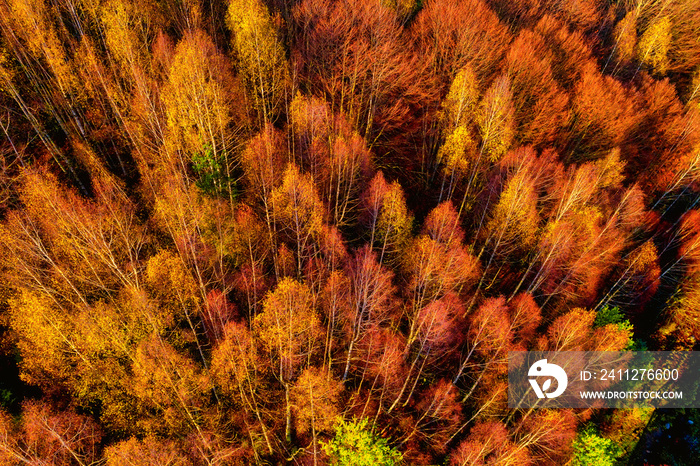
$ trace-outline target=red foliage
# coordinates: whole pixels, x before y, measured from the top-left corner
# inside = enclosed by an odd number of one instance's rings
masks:
[[[78,414],[71,408],[56,410],[46,402],[32,400],[23,403],[21,422],[18,426],[4,413],[0,411],[0,459],[7,464],[16,464],[19,458],[28,464],[74,464],[75,460],[91,463],[99,458],[97,454],[103,431],[90,417]]]
[[[497,421],[477,422],[472,428],[467,438],[461,442],[457,448],[450,456],[450,466],[498,464],[509,465],[522,465],[530,463],[527,452],[516,447],[510,439],[505,425]]]
[[[237,312],[235,304],[230,302],[221,290],[215,289],[208,292],[206,298],[206,305],[202,315],[202,318],[209,341],[213,343],[218,341],[223,337],[225,324],[237,316]]]
[[[430,361],[434,363],[450,356],[460,343],[464,328],[463,318],[465,311],[464,305],[456,295],[450,293],[438,300],[432,302],[420,310],[416,317],[417,337],[420,344],[420,351],[428,355]]]
[[[420,106],[420,101],[426,97],[425,80],[419,79],[421,64],[410,52],[403,42],[401,25],[394,12],[378,0],[361,1],[357,0],[332,1],[328,0],[304,0],[293,7],[293,20],[297,30],[293,59],[305,84],[315,95],[322,96],[330,103],[333,112],[344,111],[355,128],[364,136],[375,136],[387,132],[391,133],[406,128],[407,122],[413,121],[412,106]]]
[[[469,64],[480,80],[484,89],[495,71],[510,38],[507,28],[499,21],[495,13],[481,0],[431,0],[419,13],[412,28],[421,51],[432,63],[435,75],[443,81],[445,89],[460,69]]]
[[[596,68],[594,64],[585,64],[581,79],[574,87],[573,109],[574,113],[573,136],[574,149],[586,157],[595,156],[602,156],[614,147],[620,145],[629,138],[632,131],[640,121],[639,105],[637,96],[625,88],[620,82],[609,76],[603,76]]]
[[[422,231],[435,241],[449,245],[461,244],[464,239],[464,232],[460,225],[459,216],[454,206],[451,201],[446,201],[441,203],[429,213],[423,225]]]
[[[539,306],[538,306],[530,293],[522,292],[515,296],[508,304],[510,311],[510,315],[515,335],[514,341],[525,350],[529,349],[529,345],[533,343],[536,336],[536,331],[542,320]]]
[[[516,138],[524,144],[545,145],[553,143],[556,138],[560,138],[562,129],[569,119],[568,105],[570,100],[554,78],[545,38],[528,30],[523,30],[512,44],[506,56],[504,70],[511,80],[511,87],[514,97],[515,117],[518,125]]]

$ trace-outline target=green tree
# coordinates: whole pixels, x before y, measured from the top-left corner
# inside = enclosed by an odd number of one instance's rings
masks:
[[[573,455],[572,466],[614,466],[615,460],[619,455],[619,448],[612,440],[602,437],[598,434],[593,426],[589,425],[584,428],[578,435],[573,444]]]
[[[330,458],[330,464],[336,466],[387,466],[400,464],[402,457],[401,453],[388,445],[386,439],[377,436],[367,429],[367,419],[347,421],[340,419],[335,427],[335,436],[330,442],[321,442],[323,450]]]

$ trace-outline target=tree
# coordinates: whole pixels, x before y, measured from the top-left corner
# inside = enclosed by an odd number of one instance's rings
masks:
[[[245,421],[245,426],[256,456],[258,448],[267,450],[268,455],[272,453],[272,438],[268,431],[268,419],[264,418],[265,411],[263,407],[265,399],[262,389],[264,375],[267,367],[258,348],[252,332],[244,325],[234,322],[229,322],[224,330],[224,338],[213,350],[211,360],[211,370],[214,381],[222,396],[229,400],[236,406],[242,406],[247,413],[255,416],[254,420]],[[256,440],[256,435],[259,428],[262,439]]]
[[[201,422],[200,414],[204,404],[204,394],[210,390],[210,379],[201,372],[191,359],[177,352],[177,350],[157,336],[153,336],[141,343],[137,348],[132,368],[134,375],[132,388],[135,395],[149,408],[158,412],[158,421],[152,423],[147,419],[141,419],[139,423],[144,423],[143,430],[156,434],[161,432],[170,433],[182,433],[192,430],[199,431]]]
[[[226,20],[226,24],[232,34],[232,48],[239,73],[243,78],[258,118],[258,125],[261,127],[276,120],[284,100],[289,73],[284,50],[272,17],[264,3],[259,0],[230,0]]]
[[[514,442],[519,450],[527,448],[531,461],[545,465],[556,465],[565,463],[571,456],[572,444],[576,436],[576,418],[572,410],[550,409],[540,409],[538,410],[529,410],[518,422],[512,433]]]
[[[638,107],[637,96],[623,87],[622,83],[610,76],[603,76],[592,63],[587,63],[583,70],[581,78],[575,86],[573,103],[572,145],[571,149],[574,153],[569,157],[597,158],[608,153],[613,147],[621,145],[638,122],[640,118]]]
[[[290,164],[285,171],[281,185],[271,193],[272,213],[274,220],[279,226],[279,232],[288,236],[296,247],[297,273],[301,273],[303,264],[316,254],[314,248],[321,234],[324,221],[324,206],[319,197],[313,181],[311,177],[300,173],[296,165]]]
[[[475,120],[479,93],[476,77],[468,65],[457,73],[448,93],[443,101],[440,117],[444,141],[438,151],[437,156],[437,162],[443,166],[443,190],[447,179],[447,196],[451,197],[455,188],[463,179],[469,179],[465,192],[465,198],[480,169],[482,153],[478,151],[476,136]]]
[[[16,423],[6,412],[0,412],[0,459],[7,464],[55,464],[78,465],[90,464],[98,459],[97,450],[103,434],[97,424],[89,417],[78,414],[71,408],[57,410],[45,401],[28,401],[23,404],[21,420]]]
[[[514,134],[514,111],[512,100],[511,82],[505,75],[497,78],[485,94],[479,106],[476,118],[482,141],[482,149],[493,163],[497,161],[510,147]]]
[[[666,74],[670,66],[668,56],[671,43],[671,20],[667,15],[654,20],[645,30],[640,39],[637,45],[637,58],[640,63],[649,67],[654,74],[662,76]]]
[[[401,25],[395,13],[380,0],[335,2],[324,0],[304,0],[293,7],[293,19],[295,27],[294,60],[305,85],[317,96],[328,102],[333,113],[344,113],[354,130],[369,141],[373,141],[386,134],[395,134],[416,125],[413,108],[420,107],[422,99],[426,98],[425,82],[419,79],[422,62],[403,45]]]
[[[401,453],[389,446],[386,439],[377,436],[367,429],[368,419],[346,421],[339,419],[335,426],[335,436],[331,441],[322,443],[323,450],[329,457],[331,466],[368,466],[377,465],[388,466],[400,464],[401,458]]]
[[[477,422],[472,428],[467,438],[462,441],[450,456],[450,465],[457,466],[494,464],[511,465],[526,464],[530,461],[527,452],[517,448],[509,438],[508,431],[504,425],[497,421]]]
[[[501,256],[507,256],[515,250],[527,248],[535,242],[539,224],[539,213],[537,209],[536,174],[531,169],[532,165],[528,166],[528,161],[523,160],[523,164],[519,168],[504,184],[503,188],[490,216],[491,217],[482,233],[486,238],[484,246],[493,251],[487,267],[497,254]],[[525,151],[518,150],[519,154],[525,155]]]
[[[635,54],[637,47],[637,15],[635,11],[629,11],[616,25],[613,33],[615,42],[614,49],[614,55],[619,64],[629,66],[635,58]]]
[[[320,324],[314,310],[311,292],[306,285],[289,278],[284,278],[266,298],[263,307],[263,312],[256,316],[253,324],[255,332],[270,356],[270,367],[285,391],[286,419],[286,441],[291,442],[292,413],[290,395],[291,383],[296,377],[300,369],[309,363],[317,349],[320,331]]]
[[[468,321],[467,340],[465,348],[466,353],[462,358],[452,383],[457,384],[466,372],[469,379],[467,392],[464,398],[465,401],[473,394],[486,374],[503,374],[507,372],[506,353],[511,343],[513,330],[504,297],[486,299],[473,313],[468,315]]]
[[[498,16],[482,0],[467,0],[455,1],[436,0],[427,3],[417,16],[413,28],[416,39],[427,56],[431,59],[435,76],[446,84],[450,82],[465,65],[470,65],[480,82],[485,83],[489,81],[496,69],[498,62],[501,58],[509,39],[507,27],[499,21]]]
[[[200,31],[187,34],[177,45],[166,84],[161,94],[168,128],[165,144],[167,155],[182,172],[187,172],[190,163],[200,179],[199,186],[218,194],[233,192],[232,181],[233,159],[230,154],[234,141],[234,135],[231,130],[231,122],[243,120],[242,114],[231,110],[237,108],[229,104],[236,100],[234,82],[225,59],[206,35]]]
[[[266,214],[271,211],[270,200],[272,190],[280,183],[284,172],[284,167],[286,163],[285,144],[282,133],[270,125],[266,125],[261,132],[250,140],[241,155],[241,163],[248,188],[246,192],[265,205]]]
[[[358,133],[352,129],[344,114],[333,114],[325,102],[316,98],[306,98],[299,95],[291,103],[290,112],[296,157],[300,166],[311,174],[336,226],[343,226],[355,220],[357,213],[356,198],[366,182],[369,175],[370,163],[370,154],[364,141]]]
[[[700,299],[700,211],[694,209],[685,214],[681,219],[681,223],[679,227],[679,236],[681,240],[681,246],[677,260],[670,266],[669,271],[682,264],[686,270],[686,275],[680,285],[679,293],[670,303],[664,324],[660,327],[655,336],[665,348],[691,348],[700,338],[700,331],[697,318],[697,305]]]
[[[546,45],[546,39],[539,34],[523,29],[511,46],[505,58],[504,71],[510,79],[513,104],[514,138],[521,143],[539,146],[552,144],[559,137],[564,126],[569,119],[569,99],[554,77],[554,65],[549,56],[553,54]]]
[[[376,244],[380,249],[379,263],[384,261],[385,255],[389,255],[393,260],[405,247],[412,230],[413,217],[408,211],[403,191],[400,184],[396,181],[390,184],[386,182],[382,172],[378,172],[372,180],[363,195],[363,205],[365,212],[365,221],[371,232],[370,244]]]
[[[596,320],[599,314],[593,311],[580,308],[576,308],[553,320],[547,330],[547,342],[541,342],[540,346],[551,351],[621,351],[627,349],[632,341],[632,328],[628,321],[615,321],[607,322],[601,317],[598,321],[599,325],[596,325]],[[605,314],[606,310],[601,310],[600,313]]]
[[[440,379],[430,387],[424,390],[420,395],[420,401],[416,404],[417,418],[410,431],[403,434],[402,443],[407,444],[414,435],[418,435],[420,441],[431,445],[431,450],[439,454],[444,454],[447,449],[448,442],[457,430],[461,420],[462,407],[459,401],[459,393],[456,387],[444,379]]]
[[[442,244],[426,236],[421,236],[412,241],[410,249],[411,253],[404,260],[404,268],[409,278],[409,290],[407,290],[412,302],[413,311],[440,298],[449,292],[459,292],[464,290],[475,283],[479,274],[479,264],[477,259],[471,255],[463,245],[454,243]]]
[[[316,368],[310,366],[298,378],[290,394],[291,402],[294,407],[295,419],[295,426],[297,433],[303,435],[311,433],[313,445],[314,461],[318,458],[318,434],[333,431],[333,421],[339,416],[338,401],[343,388],[342,383],[334,379],[332,375]]]
[[[441,117],[444,122],[445,132],[461,127],[466,127],[473,121],[477,106],[479,97],[479,86],[477,78],[471,67],[468,64],[458,71],[450,86],[449,90],[442,103],[442,112]]]
[[[158,466],[162,465],[175,466],[189,466],[193,463],[188,459],[173,440],[159,440],[153,437],[148,437],[142,440],[133,437],[128,440],[122,441],[109,446],[105,452],[106,464],[109,466],[116,466],[125,464],[143,466]]]
[[[604,466],[612,466],[616,463],[616,459],[619,454],[619,449],[612,440],[600,436],[590,424],[583,431],[579,433],[573,444],[573,465],[578,466],[593,464]]]

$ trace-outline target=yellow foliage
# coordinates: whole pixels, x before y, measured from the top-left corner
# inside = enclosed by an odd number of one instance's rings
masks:
[[[476,117],[476,121],[481,134],[483,148],[490,160],[494,162],[500,159],[510,147],[514,134],[514,112],[510,80],[505,76],[500,76],[492,85],[486,93],[479,106]]]
[[[608,324],[603,327],[595,329],[591,336],[592,345],[585,349],[593,351],[622,351],[626,349],[632,340],[632,330],[628,327],[616,324]]]
[[[313,303],[311,291],[306,285],[290,278],[284,278],[278,284],[274,291],[268,294],[264,302],[263,311],[255,317],[253,325],[258,336],[266,349],[280,359],[280,375],[286,379],[291,378],[293,370],[301,361],[307,357],[314,348],[320,324],[313,308]]]
[[[14,74],[10,68],[10,65],[8,55],[4,48],[0,48],[0,91],[6,91],[8,87],[12,80]]]
[[[310,176],[301,174],[295,164],[288,164],[281,185],[272,192],[272,202],[274,218],[295,235],[301,244],[307,238],[316,236],[321,230],[323,222],[324,207],[317,194],[313,181]]]
[[[18,335],[17,346],[22,357],[20,378],[28,383],[49,387],[57,383],[66,382],[69,378],[73,369],[72,359],[75,355],[68,337],[72,332],[70,316],[66,315],[47,298],[21,289],[19,295],[10,300],[10,326]]]
[[[64,95],[78,88],[74,73],[71,69],[62,45],[52,21],[55,15],[54,11],[49,11],[44,0],[9,0],[8,4],[10,20],[15,23],[14,33],[23,38],[31,54],[37,59],[43,59],[56,80],[59,89]]]
[[[637,48],[637,57],[639,62],[649,67],[655,75],[665,75],[669,67],[669,53],[672,39],[671,32],[672,24],[669,16],[664,16],[652,22],[641,36]]]
[[[476,153],[476,146],[468,128],[464,126],[457,126],[452,133],[448,136],[438,152],[437,160],[444,165],[443,169],[446,175],[451,176],[463,177],[467,176]]]
[[[471,67],[467,65],[458,72],[450,87],[450,89],[442,104],[443,112],[443,117],[448,130],[462,126],[466,126],[472,122],[474,118],[479,94],[478,85],[476,76]]]
[[[288,73],[285,53],[269,12],[261,0],[230,0],[226,23],[232,34],[233,48],[238,65],[237,69],[246,82],[256,109],[261,117],[263,124],[274,120],[283,103],[284,91],[288,77]]]
[[[625,163],[621,158],[620,149],[616,147],[608,153],[606,157],[595,162],[598,177],[597,184],[597,189],[616,188],[624,181],[624,173]]]
[[[229,323],[224,332],[224,339],[217,345],[212,353],[211,370],[217,385],[225,395],[236,396],[244,382],[250,379],[252,374],[260,370],[258,366],[258,357],[255,343],[250,332],[246,326],[234,323]]]
[[[159,466],[163,465],[172,466],[191,466],[192,462],[185,456],[180,451],[176,443],[172,440],[160,440],[154,437],[148,437],[142,440],[133,437],[131,438],[108,446],[105,450],[104,458],[107,466],[122,466],[126,465],[135,466]]]
[[[405,18],[411,15],[418,7],[418,0],[382,0],[382,4],[389,8],[393,9],[398,17]]]
[[[161,96],[165,107],[168,129],[167,147],[173,152],[179,150],[189,155],[204,154],[206,149],[210,150],[214,159],[226,151],[230,142],[229,126],[232,116],[225,88],[226,67],[224,58],[217,50],[209,38],[202,32],[197,32],[186,35],[177,45],[167,82]]]
[[[119,187],[108,179],[95,177],[94,182],[97,200],[86,201],[75,193],[60,186],[57,179],[49,173],[34,173],[26,172],[21,196],[28,217],[21,220],[23,226],[16,226],[18,233],[12,246],[20,256],[28,255],[28,244],[35,253],[30,261],[39,256],[46,261],[68,293],[81,295],[70,298],[74,300],[82,300],[84,296],[92,297],[96,294],[103,296],[105,292],[113,291],[124,285],[133,286],[138,282],[133,265],[146,238],[143,230],[134,217],[134,206]]]
[[[409,213],[401,186],[396,180],[390,184],[381,201],[381,207],[377,223],[377,231],[375,239],[388,246],[390,250],[397,251],[403,248],[406,244],[410,237],[413,223],[413,216]]]
[[[697,66],[693,72],[690,85],[687,94],[687,101],[689,105],[693,105],[696,110],[700,110],[700,66]]]
[[[658,257],[658,252],[653,240],[648,240],[640,246],[634,253],[630,266],[633,273],[641,274],[651,269],[656,264]]]
[[[146,268],[146,283],[150,290],[161,300],[162,304],[168,307],[170,313],[174,316],[181,314],[176,309],[198,309],[201,299],[197,284],[180,257],[167,250],[163,250],[149,259]]]
[[[630,409],[620,409],[612,410],[608,421],[604,423],[604,437],[611,440],[622,449],[625,454],[630,453],[632,449],[636,446],[639,439],[643,433],[654,410],[653,406],[639,406],[635,405]]]
[[[528,246],[534,243],[538,229],[539,217],[536,207],[537,197],[532,181],[527,175],[519,172],[508,181],[495,207],[489,230],[501,239],[497,242],[513,243]]]
[[[123,67],[130,69],[149,63],[146,59],[149,55],[148,46],[152,32],[149,28],[148,19],[153,13],[154,9],[148,0],[135,5],[125,0],[112,0],[101,6],[100,11],[101,24],[104,28],[105,43],[112,56],[118,60]]]
[[[697,278],[692,278],[680,288],[680,299],[670,310],[668,321],[664,326],[659,329],[658,333],[664,350],[692,350],[700,339],[700,280]]]
[[[156,410],[160,415],[158,419],[141,419],[145,431],[156,433],[161,432],[170,433],[175,432],[179,433],[186,432],[198,424],[198,408],[204,399],[204,393],[211,389],[209,378],[200,372],[192,360],[176,351],[173,347],[155,335],[139,344],[132,368],[134,373],[133,392],[146,406]]]

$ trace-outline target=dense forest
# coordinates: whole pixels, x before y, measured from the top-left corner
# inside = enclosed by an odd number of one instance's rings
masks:
[[[507,352],[522,350],[694,350],[700,337],[700,2],[685,0],[1,0],[0,13],[0,465],[227,465],[231,464],[446,465],[607,465],[648,462],[689,464],[700,455],[700,423],[694,411],[507,408]],[[652,447],[663,423],[673,450]]]

